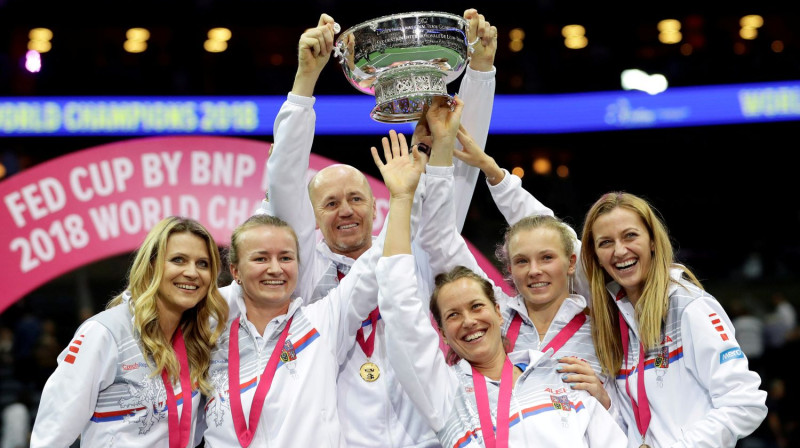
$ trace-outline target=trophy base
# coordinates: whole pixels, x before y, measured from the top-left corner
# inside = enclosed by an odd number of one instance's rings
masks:
[[[440,97],[452,100],[446,89],[446,74],[436,64],[425,62],[407,62],[407,63],[393,67],[380,74],[375,81],[375,89],[376,105],[370,115],[373,120],[385,123],[405,123],[419,120],[425,107],[431,104],[434,98]]]

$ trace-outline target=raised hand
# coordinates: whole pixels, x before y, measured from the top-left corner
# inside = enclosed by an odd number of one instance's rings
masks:
[[[464,13],[464,18],[469,21],[468,41],[471,43],[478,39],[474,46],[474,51],[471,56],[470,61],[470,66],[473,70],[482,71],[490,71],[493,66],[497,48],[497,28],[493,26],[475,9],[467,9]]]
[[[373,158],[380,171],[384,181],[391,194],[392,198],[404,198],[413,199],[414,193],[426,163],[421,157],[416,147],[412,147],[412,151],[410,155],[405,136],[391,129],[388,137],[383,137],[382,142],[385,164],[381,159],[375,146],[371,148]]]
[[[459,128],[464,105],[463,101],[456,97],[453,100],[452,106],[445,98],[435,98],[427,111],[426,116],[427,126],[431,133],[432,147],[432,151],[429,163],[431,165],[448,166],[452,164],[453,151],[455,146],[456,136]]]
[[[307,29],[301,36],[298,45],[298,67],[292,93],[303,96],[312,96],[314,87],[322,70],[329,60],[334,47],[334,19],[323,12],[316,27]]]

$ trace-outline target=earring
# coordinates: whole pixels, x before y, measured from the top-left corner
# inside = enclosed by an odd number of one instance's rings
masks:
[[[240,285],[242,284],[242,281],[240,279],[236,279],[236,283]]]
[[[569,275],[569,288],[570,294],[574,294],[575,293],[574,286],[574,273],[573,275]]]

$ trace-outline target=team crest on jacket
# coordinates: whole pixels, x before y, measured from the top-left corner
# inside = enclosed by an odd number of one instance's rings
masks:
[[[280,357],[281,360],[287,368],[291,376],[295,378],[297,374],[296,372],[297,362],[296,352],[292,342],[287,338],[285,341]]]
[[[286,339],[281,353],[280,358],[283,363],[287,363],[291,361],[296,361],[296,353],[294,347],[292,343],[289,339]]]
[[[166,414],[166,391],[163,387],[159,387],[155,380],[151,378],[145,377],[139,383],[137,388],[131,384],[127,385],[132,397],[120,399],[119,405],[124,408],[130,408],[137,409],[136,412],[124,416],[124,422],[135,424],[139,427],[139,434],[146,434],[150,431],[154,424],[161,420]]]
[[[218,428],[224,423],[224,418],[225,412],[230,410],[228,378],[227,371],[217,371],[210,374],[210,381],[213,387],[214,393],[206,405],[206,420],[214,422]]]
[[[551,395],[550,396],[553,406],[556,410],[571,411],[572,408],[567,395]]]
[[[654,361],[655,367],[657,368],[661,368],[665,369],[669,367],[669,359],[670,355],[668,346],[662,346],[659,352]]]

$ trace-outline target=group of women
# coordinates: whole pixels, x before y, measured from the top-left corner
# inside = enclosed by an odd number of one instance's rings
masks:
[[[520,179],[499,167],[458,124],[463,104],[458,98],[451,104],[433,102],[425,124],[435,136],[432,151],[480,169],[509,227],[497,253],[517,294],[509,297],[482,272],[461,237],[453,203],[443,199],[427,219],[438,223],[415,235],[437,277],[430,297],[422,297],[411,247],[414,194],[427,159],[415,144],[409,149],[404,136],[393,132],[372,155],[390,192],[390,211],[384,232],[325,297],[310,304],[297,296],[300,256],[297,235],[284,220],[257,213],[233,231],[227,256],[233,282],[219,289],[216,282],[222,265],[216,242],[199,222],[181,217],[167,217],[150,231],[131,265],[128,287],[101,312],[83,323],[58,360],[58,366],[44,388],[31,439],[31,447],[68,447],[80,436],[82,446],[149,447],[267,447],[347,446],[338,419],[337,376],[358,329],[377,307],[386,327],[386,351],[397,379],[443,447],[559,446],[568,447],[730,447],[757,428],[766,415],[766,395],[738,346],[732,326],[722,306],[707,292],[688,268],[676,262],[666,229],[653,207],[640,197],[619,191],[603,195],[587,212],[581,237],[522,187]],[[453,195],[453,169],[428,170],[427,189]],[[464,149],[454,149],[456,136]]]

